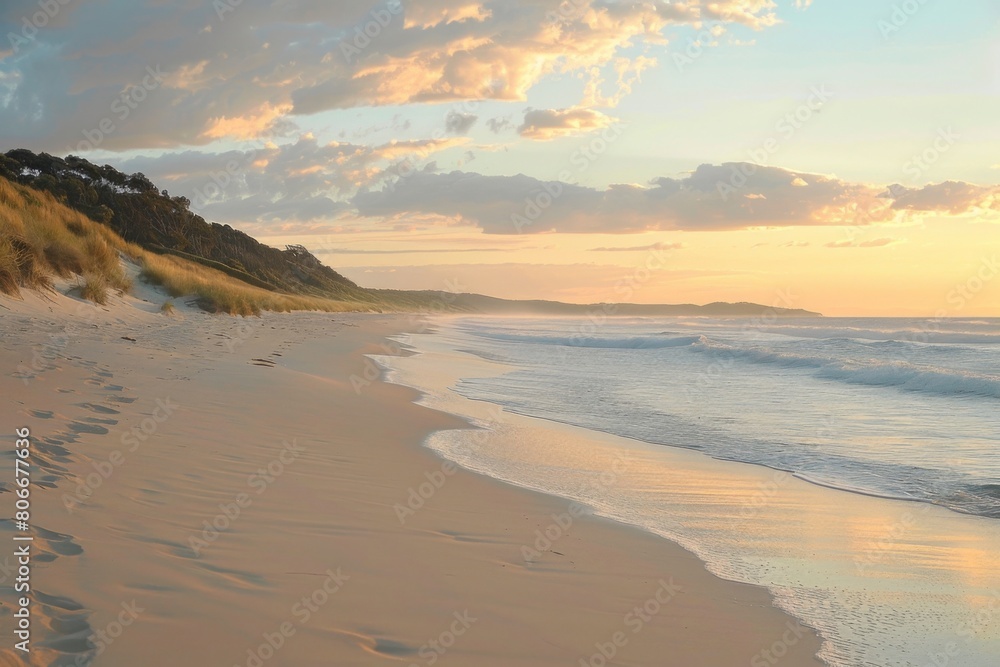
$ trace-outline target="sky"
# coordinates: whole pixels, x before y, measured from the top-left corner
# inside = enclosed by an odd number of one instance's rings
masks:
[[[172,195],[185,195],[204,218],[236,227],[271,245],[300,244],[352,280],[367,287],[472,291],[506,298],[538,298],[577,302],[695,303],[745,301],[845,315],[952,317],[1000,316],[1000,2],[925,0],[564,0],[352,0],[7,0],[0,9],[0,147],[70,154],[145,175]]]

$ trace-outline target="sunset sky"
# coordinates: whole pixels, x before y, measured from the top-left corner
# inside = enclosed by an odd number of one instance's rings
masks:
[[[682,2],[598,0],[394,0],[387,2],[308,0],[16,0],[0,7],[0,145],[70,155],[145,175],[173,195],[185,195],[206,219],[235,226],[272,245],[300,243],[362,286],[473,291],[502,297],[655,303],[752,301],[844,315],[1000,316],[1000,4],[994,0],[731,0]]]

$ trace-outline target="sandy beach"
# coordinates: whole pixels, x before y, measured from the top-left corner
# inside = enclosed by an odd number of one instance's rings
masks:
[[[14,428],[30,427],[32,478],[32,650],[27,661],[6,645],[5,663],[40,665],[426,665],[666,665],[817,664],[818,637],[773,607],[766,590],[718,579],[685,550],[651,534],[583,514],[564,500],[519,489],[455,467],[420,446],[433,430],[467,427],[463,421],[415,404],[416,391],[366,379],[367,353],[384,353],[384,339],[414,324],[406,316],[293,314],[241,319],[183,309],[171,318],[157,312],[157,305],[126,296],[103,308],[64,297],[28,294],[24,301],[4,300],[2,356],[6,431],[5,487],[12,488]],[[12,637],[13,591],[4,593],[3,635]],[[559,542],[550,548],[538,542],[547,533]]]

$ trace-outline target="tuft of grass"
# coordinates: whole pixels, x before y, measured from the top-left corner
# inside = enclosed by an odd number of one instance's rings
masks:
[[[82,297],[100,305],[106,305],[108,297],[108,284],[106,279],[102,274],[87,273],[83,275],[80,290]]]
[[[21,271],[20,267],[21,263],[20,254],[15,247],[12,239],[6,238],[0,238],[0,292],[10,295],[17,294],[21,283]]]
[[[18,295],[21,285],[35,289],[50,289],[52,284],[44,268],[40,265],[31,248],[23,239],[15,236],[4,236],[0,233],[0,292],[13,296]]]
[[[176,309],[173,301],[167,301],[162,304],[161,308],[161,312],[167,315],[171,315],[175,313]]]
[[[43,251],[43,256],[46,262],[59,277],[66,278],[86,272],[86,261],[81,249],[73,246],[57,244],[45,244]]]

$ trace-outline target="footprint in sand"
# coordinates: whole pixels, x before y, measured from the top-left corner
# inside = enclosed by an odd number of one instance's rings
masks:
[[[110,407],[95,404],[91,403],[82,403],[77,405],[79,406],[100,414],[120,414],[120,411],[114,409]]]
[[[68,463],[71,458],[63,447],[44,447],[37,444],[33,461],[40,470],[41,474],[34,478],[33,485],[42,488],[53,488],[58,481],[68,476],[68,469],[59,463]]]
[[[93,424],[103,424],[113,426],[119,424],[118,420],[109,418],[87,417],[81,420]]]
[[[45,605],[66,611],[83,611],[84,607],[78,603],[68,598],[49,595],[36,590],[34,598],[37,603]]]
[[[93,631],[88,621],[90,612],[77,602],[69,598],[51,595],[37,590],[34,593],[35,600],[45,624],[53,631],[54,636],[45,639],[41,645],[45,653],[55,652],[52,662],[47,659],[39,664],[56,665],[65,665],[88,664],[93,653],[93,647],[89,639]]]
[[[59,533],[35,526],[35,546],[41,553],[37,555],[38,560],[54,560],[59,556],[76,556],[82,554],[84,550],[79,544],[75,543],[72,535]]]
[[[332,632],[347,636],[365,651],[382,657],[399,660],[417,654],[419,648],[394,640],[376,636],[376,631],[354,632],[356,631],[334,629]]]
[[[41,438],[36,446],[36,450],[48,456],[59,459],[69,460],[71,456],[71,452],[67,448],[63,447],[64,441],[56,438]]]
[[[83,434],[106,435],[110,433],[109,429],[96,424],[87,424],[79,422],[71,422],[69,425],[70,430],[77,434],[85,433]]]
[[[75,542],[73,536],[48,530],[36,525],[32,527],[34,540],[32,546],[32,559],[41,562],[50,562],[62,557],[73,557],[82,554],[85,550]],[[4,530],[13,530],[13,521],[4,519],[0,523]]]
[[[381,638],[369,638],[369,644],[366,648],[373,653],[391,658],[403,658],[407,656],[416,654],[418,649],[403,643],[392,640]]]
[[[457,542],[491,544],[501,544],[506,541],[502,538],[496,538],[488,536],[479,536],[450,531],[444,531],[436,532],[432,531],[433,534],[436,534]]]
[[[195,565],[209,575],[213,584],[232,590],[242,591],[266,589],[273,588],[273,584],[265,577],[255,573],[229,568],[220,567],[201,561],[196,561]]]

